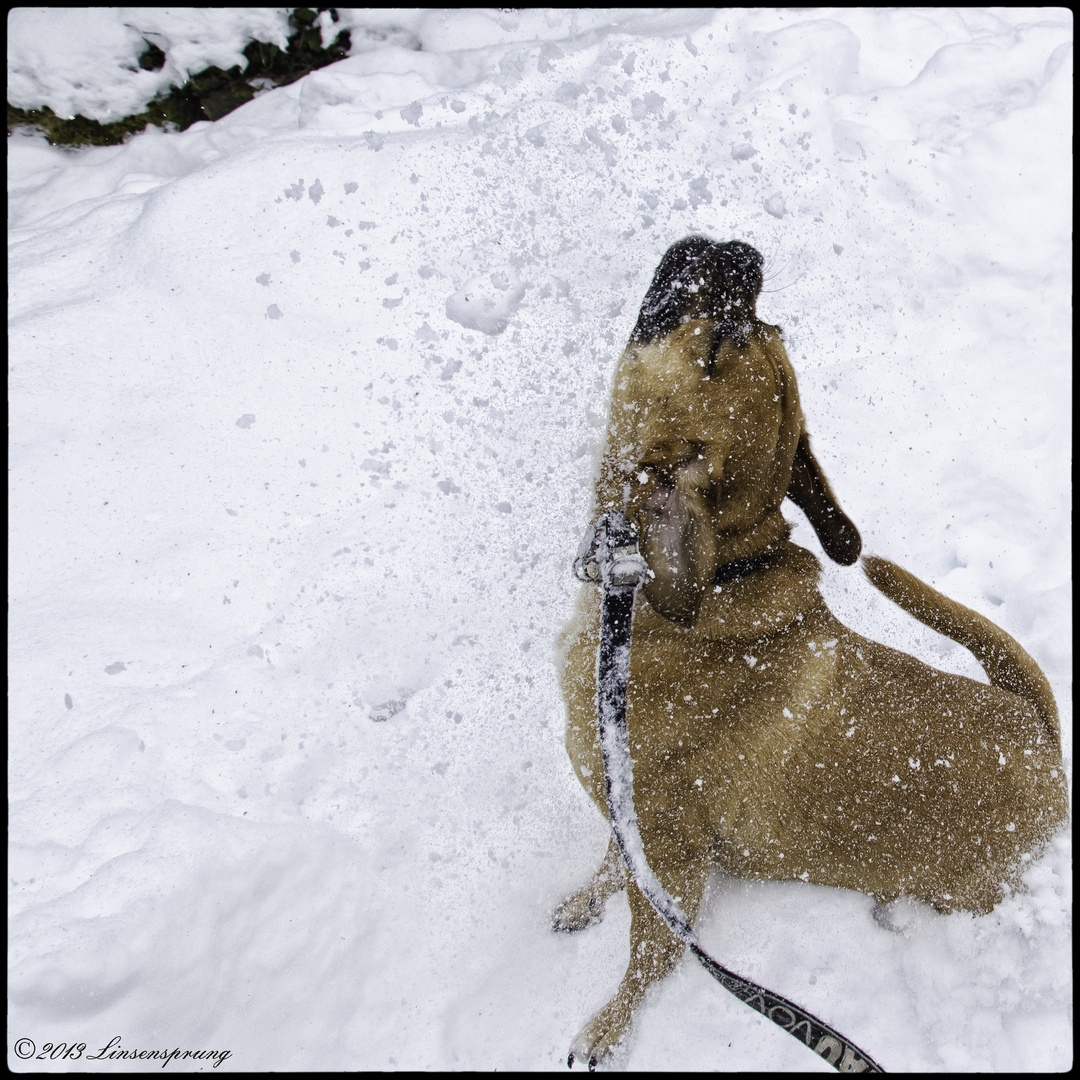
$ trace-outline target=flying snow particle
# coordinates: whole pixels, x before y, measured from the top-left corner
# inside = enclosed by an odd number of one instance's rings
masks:
[[[502,333],[506,328],[511,317],[520,305],[525,289],[515,268],[506,264],[469,279],[462,288],[446,300],[446,313],[448,318],[469,329],[475,329],[492,336]]]
[[[775,194],[764,200],[764,208],[770,215],[779,219],[784,217],[787,212],[782,195]]]

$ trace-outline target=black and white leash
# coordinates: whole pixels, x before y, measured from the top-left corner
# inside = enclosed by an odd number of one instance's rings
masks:
[[[793,1002],[721,966],[702,949],[683,911],[655,876],[646,859],[633,804],[632,770],[626,714],[626,695],[629,678],[631,630],[635,595],[648,570],[638,550],[636,528],[620,511],[602,514],[592,535],[586,536],[574,568],[583,580],[599,581],[602,589],[601,629],[597,674],[597,697],[599,732],[604,764],[606,797],[613,833],[632,879],[665,922],[723,987],[799,1040],[841,1072],[884,1072],[873,1059],[840,1033]]]

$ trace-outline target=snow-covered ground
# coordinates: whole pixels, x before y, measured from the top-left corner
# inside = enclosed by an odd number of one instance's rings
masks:
[[[356,44],[352,57],[181,134],[151,129],[122,146],[66,152],[22,132],[8,139],[10,391],[9,1066],[121,1068],[87,1058],[119,1035],[123,1049],[230,1049],[221,1069],[538,1069],[562,1067],[571,1036],[612,991],[627,961],[628,904],[617,896],[602,924],[574,937],[549,932],[549,910],[590,872],[606,847],[605,827],[569,768],[551,647],[577,593],[569,566],[586,519],[610,376],[661,252],[689,231],[753,242],[768,259],[761,316],[784,327],[817,455],[866,544],[1006,627],[1043,666],[1059,699],[1071,777],[1070,370],[1072,15],[1064,9],[341,12]],[[899,903],[885,929],[865,896],[798,884],[713,880],[698,926],[704,945],[726,965],[815,1011],[892,1070],[1064,1070],[1072,1065],[1070,833],[1061,834],[1027,874],[1029,889],[980,919]],[[285,34],[284,13],[101,9],[8,16],[12,103],[113,117],[139,106],[168,79],[235,56],[250,32]],[[651,994],[616,1064],[635,1069],[827,1069],[794,1040],[728,996],[691,959]],[[952,671],[983,677],[970,655],[891,608],[859,574],[828,565],[822,586],[835,613],[855,629]],[[19,1059],[18,1041],[87,1043],[82,1061]],[[167,50],[164,73],[129,72],[147,37]],[[794,506],[795,540],[821,551]]]

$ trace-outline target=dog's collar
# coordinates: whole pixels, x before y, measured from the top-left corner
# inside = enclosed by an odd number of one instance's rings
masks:
[[[733,581],[764,569],[768,566],[775,554],[775,551],[768,551],[755,557],[736,559],[721,565],[717,568],[713,581],[714,585]]]

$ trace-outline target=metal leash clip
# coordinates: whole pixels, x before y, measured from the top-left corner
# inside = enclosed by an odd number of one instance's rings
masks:
[[[579,547],[573,566],[575,575],[582,581],[618,587],[637,587],[651,573],[638,550],[638,534],[635,525],[620,511],[606,511],[587,529]]]

